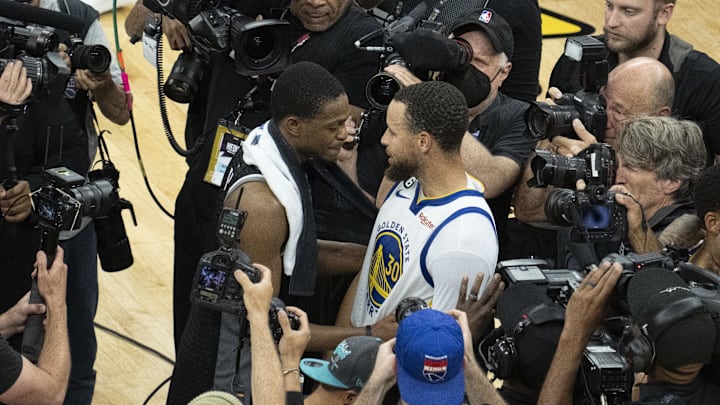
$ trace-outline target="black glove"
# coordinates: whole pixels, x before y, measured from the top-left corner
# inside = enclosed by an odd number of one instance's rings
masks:
[[[461,69],[467,66],[472,59],[472,50],[468,43],[462,40],[452,40],[435,31],[424,28],[419,28],[414,31],[399,33],[392,38],[392,45],[395,49],[408,63],[414,71],[448,71]]]

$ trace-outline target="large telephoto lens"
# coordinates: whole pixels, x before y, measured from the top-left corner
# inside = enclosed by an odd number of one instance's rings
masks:
[[[109,50],[105,46],[99,45],[82,45],[76,47],[71,54],[71,62],[73,70],[78,69],[86,69],[96,74],[104,73],[109,67],[111,60],[111,55]]]
[[[44,59],[32,57],[26,55],[22,55],[17,58],[21,61],[26,70],[26,75],[32,84],[32,95],[38,95],[44,88],[48,81],[47,72],[47,63]],[[0,59],[0,73],[2,73],[9,62],[14,61],[11,59]]]

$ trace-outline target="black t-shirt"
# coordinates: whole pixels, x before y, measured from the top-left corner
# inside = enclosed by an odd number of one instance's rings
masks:
[[[713,154],[720,154],[720,92],[720,65],[705,54],[694,50],[690,50],[679,67],[673,65],[671,58],[671,49],[681,49],[680,40],[666,33],[664,44],[659,60],[672,72],[675,82],[675,94],[672,110],[675,117],[693,120],[702,127],[708,153],[708,163],[709,165]],[[581,89],[579,78],[580,72],[580,64],[562,55],[553,69],[550,79],[549,86],[559,88],[562,92],[574,93]],[[611,53],[608,58],[609,69],[616,67],[618,63],[617,54]]]
[[[22,370],[22,358],[20,354],[11,347],[3,337],[0,337],[0,393],[3,393],[9,389],[18,379]]]
[[[523,135],[525,128],[524,113],[530,104],[509,97],[499,92],[496,98],[487,110],[477,116],[469,125],[469,132],[488,149],[495,156],[502,156],[513,160],[522,169],[536,142]],[[507,228],[506,223],[510,208],[514,187],[510,188],[496,198],[489,199],[488,203],[493,213],[497,228],[501,252],[507,237]]]
[[[632,402],[632,404],[643,405],[655,405],[659,404],[668,405],[696,405],[717,404],[720,400],[720,386],[710,382],[699,376],[695,381],[685,385],[665,384],[656,384],[652,383],[640,385],[640,397],[639,401]]]

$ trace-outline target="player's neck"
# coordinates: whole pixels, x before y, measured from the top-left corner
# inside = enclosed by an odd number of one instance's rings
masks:
[[[467,175],[459,153],[455,158],[441,159],[436,159],[433,164],[425,167],[418,173],[417,177],[422,188],[423,193],[426,198],[434,198],[450,194],[463,189],[467,188]]]

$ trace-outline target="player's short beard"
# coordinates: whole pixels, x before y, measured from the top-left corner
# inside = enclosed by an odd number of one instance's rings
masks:
[[[412,159],[407,159],[404,161],[393,160],[393,163],[389,165],[385,172],[386,176],[389,180],[397,182],[406,180],[416,175],[417,170],[418,166],[416,161]]]
[[[650,45],[657,35],[658,27],[654,24],[649,26],[644,36],[638,39],[626,39],[622,45],[618,46],[613,45],[612,43],[608,41],[607,46],[611,52],[627,54],[634,54]]]

